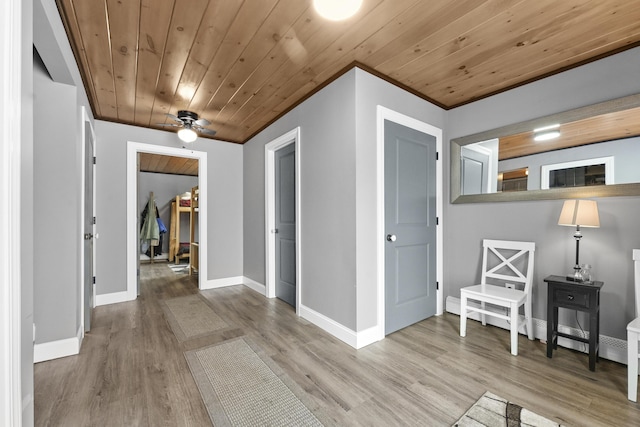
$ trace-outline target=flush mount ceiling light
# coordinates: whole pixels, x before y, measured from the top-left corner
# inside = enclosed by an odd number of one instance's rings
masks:
[[[358,11],[362,4],[362,0],[314,0],[313,3],[315,10],[323,17],[330,20],[337,21],[343,20],[351,17]]]
[[[545,141],[550,140],[556,138],[560,136],[559,128],[561,124],[554,124],[552,125],[546,126],[539,128],[533,130],[534,134],[534,141]]]

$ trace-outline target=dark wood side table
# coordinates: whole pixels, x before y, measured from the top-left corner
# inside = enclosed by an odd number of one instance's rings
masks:
[[[562,337],[587,343],[589,352],[589,369],[594,372],[599,353],[599,322],[600,300],[600,290],[605,283],[598,281],[594,281],[587,283],[578,282],[566,280],[564,276],[551,275],[544,279],[548,286],[547,317],[547,357],[551,359],[553,350],[557,348],[557,337]],[[558,331],[558,310],[561,307],[589,313],[589,339],[569,334]]]

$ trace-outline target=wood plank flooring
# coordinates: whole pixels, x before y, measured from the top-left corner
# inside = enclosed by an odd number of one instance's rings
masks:
[[[640,426],[640,405],[626,400],[626,366],[605,360],[598,362],[596,373],[588,371],[588,355],[561,348],[548,360],[544,344],[520,336],[518,357],[510,356],[508,331],[469,321],[467,338],[459,338],[459,317],[451,314],[431,318],[390,335],[383,341],[355,350],[296,315],[292,308],[279,300],[270,300],[242,285],[202,292],[217,313],[232,327],[218,333],[179,343],[166,322],[160,300],[199,292],[194,278],[175,274],[163,263],[142,266],[141,295],[136,301],[99,307],[94,310],[93,329],[85,338],[79,355],[35,364],[35,420],[37,426],[206,426],[211,423],[183,355],[185,351],[244,335],[259,346],[295,380],[337,425],[388,426],[394,425],[447,426],[452,424],[487,390],[568,426]]]

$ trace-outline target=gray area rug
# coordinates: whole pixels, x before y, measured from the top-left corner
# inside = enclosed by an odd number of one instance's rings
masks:
[[[214,312],[207,302],[206,299],[199,294],[183,296],[162,301],[165,316],[175,335],[180,342],[212,333],[230,327],[227,323]]]
[[[216,427],[223,426],[323,426],[318,417],[321,413],[307,398],[303,390],[285,374],[274,361],[245,336],[200,349],[186,352],[185,356],[213,423]],[[322,421],[327,424],[327,420]]]
[[[562,426],[557,423],[510,402],[489,392],[486,392],[453,426],[456,427],[469,427],[467,426],[479,427],[483,426],[494,427],[502,426],[509,427],[516,427],[520,426],[527,427],[557,427]]]

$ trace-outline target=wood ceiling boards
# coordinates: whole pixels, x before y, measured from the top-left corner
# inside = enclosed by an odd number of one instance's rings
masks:
[[[443,107],[452,108],[640,44],[640,0],[539,0],[535,1],[475,0],[365,0],[356,17],[342,22],[329,22],[317,16],[308,0],[57,0],[96,119],[153,128],[168,120],[165,114],[187,109],[213,122],[209,128],[217,131],[216,139],[243,143],[345,69],[357,64]]]
[[[198,159],[171,156],[148,153],[139,153],[139,168],[140,172],[151,172],[178,175],[198,176]]]

